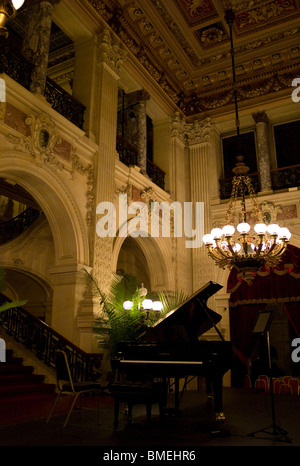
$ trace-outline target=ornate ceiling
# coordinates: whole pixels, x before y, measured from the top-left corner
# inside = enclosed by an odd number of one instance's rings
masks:
[[[100,0],[78,0],[80,7],[85,9],[101,27],[108,25],[120,39],[127,50],[131,61],[141,68],[150,81],[155,85],[175,109],[179,108],[187,118],[194,118],[226,112],[233,104],[233,84],[229,31],[224,16],[227,8],[234,8],[236,17],[233,28],[239,107],[261,105],[266,101],[291,95],[293,89],[291,85],[294,78],[300,76],[300,0]],[[72,42],[53,24],[51,38],[49,68],[49,75],[62,85],[64,80],[71,79],[74,56],[74,48]],[[17,30],[21,30],[22,17],[19,12],[14,23]],[[70,67],[65,71],[62,61]],[[65,75],[60,70],[64,69]]]
[[[84,0],[85,5],[111,27],[123,42],[133,60],[138,60],[140,64],[174,104],[180,108],[187,117],[215,113],[232,103],[232,80],[229,29],[224,18],[226,8],[233,6],[236,16],[233,30],[234,36],[235,58],[239,100],[245,105],[249,100],[259,102],[266,98],[275,98],[292,92],[291,84],[293,79],[300,75],[300,0],[163,0]]]

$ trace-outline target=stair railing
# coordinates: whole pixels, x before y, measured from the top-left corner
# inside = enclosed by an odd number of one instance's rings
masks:
[[[21,307],[17,307],[0,313],[0,326],[5,330],[7,334],[13,337],[17,342],[21,342],[26,348],[31,350],[39,360],[42,360],[47,366],[55,368],[55,351],[58,349],[64,350],[67,355],[73,379],[77,381],[96,381],[100,376],[100,368],[103,355],[99,353],[87,353],[65,338],[41,320],[37,318]],[[2,293],[0,296],[0,303],[9,301]]]

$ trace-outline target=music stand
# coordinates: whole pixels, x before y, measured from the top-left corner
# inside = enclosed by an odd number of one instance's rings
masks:
[[[291,443],[291,440],[288,436],[288,432],[276,425],[275,411],[274,394],[273,388],[272,369],[271,357],[270,344],[270,339],[269,330],[273,316],[273,309],[266,309],[260,311],[255,325],[253,330],[253,334],[266,336],[267,341],[268,359],[269,370],[270,384],[271,406],[272,410],[272,424],[257,431],[248,434],[248,436],[253,437],[257,434],[261,432],[272,436],[277,440],[283,440],[287,442]]]

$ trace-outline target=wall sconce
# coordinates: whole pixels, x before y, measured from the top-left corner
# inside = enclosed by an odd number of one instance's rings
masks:
[[[6,27],[5,26],[8,20],[12,19],[16,14],[17,10],[20,9],[23,4],[25,0],[0,0],[0,36],[5,36],[6,39],[8,36],[8,31]]]

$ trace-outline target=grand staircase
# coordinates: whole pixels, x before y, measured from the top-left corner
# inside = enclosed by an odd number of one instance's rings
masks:
[[[59,348],[64,350],[67,354],[73,379],[78,381],[82,380],[93,381],[98,380],[101,375],[101,366],[102,354],[96,353],[86,353],[40,320],[21,307],[17,307],[1,313],[0,324],[0,336],[6,343],[6,357],[5,362],[0,362],[0,425],[12,424],[44,418],[48,416],[56,395],[55,349]],[[56,414],[66,414],[70,406],[70,397],[68,396],[60,401],[56,409]]]
[[[55,383],[46,383],[44,375],[34,374],[34,367],[30,365],[24,365],[23,358],[14,356],[13,350],[9,349],[6,352],[6,362],[0,362],[0,425],[8,424],[46,417],[49,412],[55,397]]]

